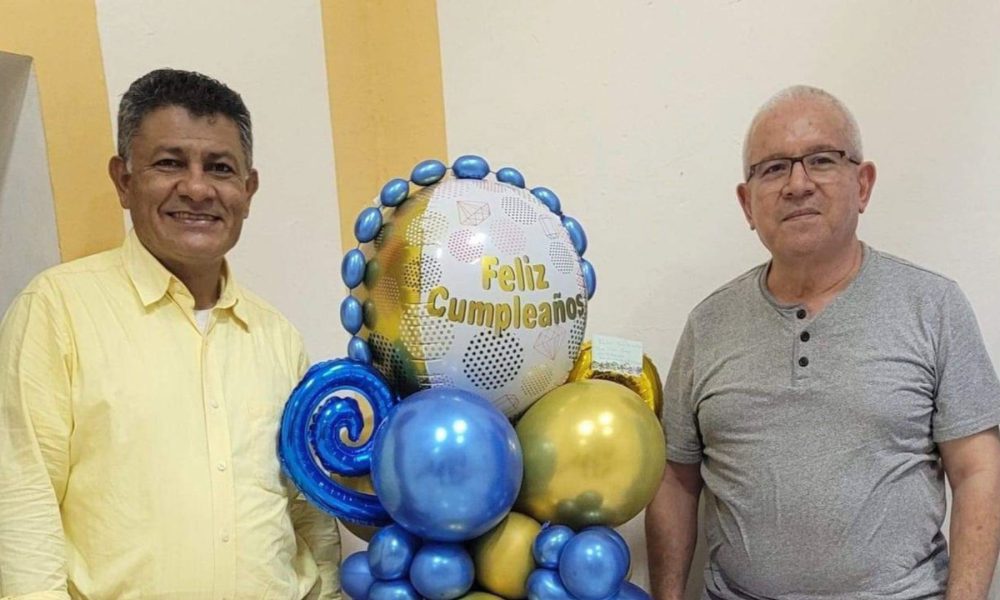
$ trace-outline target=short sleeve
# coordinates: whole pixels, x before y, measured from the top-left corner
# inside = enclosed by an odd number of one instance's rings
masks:
[[[664,389],[663,422],[667,448],[667,459],[673,462],[689,464],[699,463],[702,459],[702,445],[694,412],[693,386],[694,372],[693,368],[695,347],[692,325],[690,319],[686,325],[675,351]]]
[[[1000,423],[1000,383],[988,353],[970,303],[957,285],[952,284],[942,296],[936,334],[936,373],[935,408],[932,420],[934,442],[939,442],[962,438],[990,428]]]

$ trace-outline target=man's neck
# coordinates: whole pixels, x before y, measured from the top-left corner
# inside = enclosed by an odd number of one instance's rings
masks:
[[[221,291],[221,283],[223,263],[220,259],[217,263],[195,266],[164,263],[164,266],[184,284],[193,296],[196,310],[212,308],[218,301]]]
[[[785,259],[775,256],[772,262],[767,278],[767,287],[777,300],[784,304],[803,304],[811,315],[818,314],[841,292],[848,287],[860,269],[863,257],[863,249],[861,243],[855,238],[852,243],[847,245],[842,251],[826,256],[813,256],[805,258]]]

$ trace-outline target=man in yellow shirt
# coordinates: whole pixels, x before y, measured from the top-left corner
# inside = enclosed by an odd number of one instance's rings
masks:
[[[275,441],[283,403],[308,366],[300,335],[275,309],[237,284],[223,258],[238,239],[259,179],[252,165],[251,118],[239,95],[215,80],[190,72],[158,69],[135,81],[123,97],[119,111],[118,154],[108,167],[123,207],[131,212],[134,229],[120,248],[58,266],[39,275],[13,302],[0,328],[0,597],[43,599],[87,598],[286,599],[339,597],[339,540],[334,520],[305,503],[280,472]]]

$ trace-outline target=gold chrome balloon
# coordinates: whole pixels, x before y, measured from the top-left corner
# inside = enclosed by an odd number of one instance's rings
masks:
[[[479,585],[489,591],[511,600],[521,599],[527,597],[526,580],[536,566],[532,552],[532,545],[541,528],[540,523],[525,515],[512,512],[493,529],[473,542],[472,554],[475,565],[476,580]]]
[[[664,435],[657,418],[636,393],[621,385],[601,380],[585,380],[565,384],[547,393],[526,412],[516,426],[524,461],[524,478],[515,509],[543,522],[548,521],[568,525],[573,528],[599,524],[613,527],[624,523],[639,513],[651,500],[662,476],[666,458]]]
[[[462,597],[458,600],[504,600],[504,599],[495,595],[486,592],[480,591],[473,591]]]
[[[638,394],[657,417],[662,417],[662,383],[658,372],[653,362],[647,355],[643,354],[643,362],[642,373],[638,376],[623,372],[603,370],[594,371],[592,363],[592,341],[587,341],[581,346],[580,353],[566,381],[575,381],[591,379],[597,379],[615,382],[625,386]]]

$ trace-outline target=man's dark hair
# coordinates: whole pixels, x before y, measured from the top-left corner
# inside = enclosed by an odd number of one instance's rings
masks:
[[[240,95],[219,81],[196,72],[171,69],[157,69],[134,81],[122,97],[119,107],[117,145],[118,154],[127,161],[129,157],[131,143],[145,117],[157,109],[172,106],[184,107],[193,117],[203,117],[219,114],[230,118],[238,127],[241,145],[249,167],[252,163],[252,136],[250,115]]]

